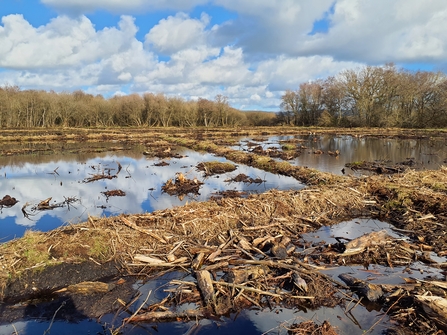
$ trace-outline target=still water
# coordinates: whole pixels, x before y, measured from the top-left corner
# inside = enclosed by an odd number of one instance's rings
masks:
[[[221,161],[227,160],[204,153],[198,153],[184,148],[176,152],[183,158],[175,159],[164,159],[168,166],[153,166],[161,161],[157,158],[147,158],[141,152],[138,154],[131,150],[122,152],[111,152],[98,154],[58,155],[46,155],[27,157],[8,157],[0,161],[0,199],[7,194],[19,201],[15,206],[0,209],[0,243],[23,235],[26,229],[33,229],[47,231],[67,223],[75,223],[87,220],[89,215],[98,217],[117,215],[124,213],[143,213],[178,206],[193,201],[205,201],[220,191],[235,190],[251,193],[259,193],[271,189],[299,189],[305,186],[290,177],[279,176],[240,164],[234,172],[206,177],[196,167],[197,163],[216,160]],[[161,187],[169,179],[174,179],[177,172],[181,172],[189,179],[196,178],[204,183],[201,188],[198,195],[191,194],[182,198],[163,193]],[[44,211],[31,211],[30,209],[41,201],[51,197],[50,205],[64,202],[66,198],[77,199],[72,204]],[[256,178],[263,179],[262,183],[237,183],[225,181],[241,173]],[[95,175],[105,173],[116,174],[118,170],[118,162],[122,167],[116,178],[86,182]],[[113,196],[108,198],[101,192],[120,190],[125,192],[126,196]],[[31,212],[29,216],[23,215],[22,208],[26,203],[26,212]]]
[[[341,334],[361,334],[367,332],[372,335],[379,335],[394,325],[384,313],[380,304],[362,303],[346,312],[347,306],[337,306],[333,308],[322,307],[314,310],[296,306],[291,308],[281,306],[267,307],[255,307],[215,319],[203,319],[173,322],[142,322],[137,325],[129,324],[122,329],[122,334],[168,334],[172,335],[191,334],[244,334],[275,334],[286,335],[291,325],[311,320],[319,324],[326,320]],[[124,319],[140,308],[160,303],[177,287],[171,280],[195,281],[189,272],[173,271],[151,280],[137,282],[134,286],[142,294],[127,310],[117,314],[107,314],[95,321],[87,319],[70,322],[56,318],[52,324],[49,320],[25,320],[6,325],[0,325],[0,334],[12,334],[15,330],[20,334],[44,334],[47,329],[51,328],[51,334],[110,334],[110,330],[121,325]],[[341,273],[347,273],[371,283],[382,284],[405,284],[404,277],[422,279],[429,277],[441,277],[442,270],[415,260],[410,266],[411,272],[407,273],[407,266],[387,267],[371,263],[368,270],[360,265],[333,266],[321,271],[336,280]],[[335,237],[355,238],[374,231],[385,230],[393,240],[407,238],[393,230],[393,226],[385,222],[369,219],[359,218],[353,220],[345,221],[331,227],[323,227],[318,231],[301,235],[302,240],[318,245],[336,242]],[[195,304],[187,303],[177,307],[177,311],[198,308]],[[298,247],[296,252],[306,252]]]
[[[105,142],[92,144],[79,143],[47,144],[9,144],[2,146],[2,150],[29,149],[33,154],[18,156],[0,156],[0,199],[7,194],[20,201],[11,208],[0,208],[0,243],[23,235],[26,229],[47,231],[67,223],[83,222],[90,216],[109,216],[124,213],[143,213],[184,204],[188,201],[205,201],[220,191],[235,190],[251,193],[273,189],[299,189],[305,187],[290,177],[279,176],[242,165],[234,172],[205,178],[195,167],[200,162],[225,159],[180,148],[177,153],[183,158],[165,160],[169,166],[154,166],[162,160],[155,158],[148,158],[141,153],[146,149],[141,145]],[[343,135],[311,134],[296,136],[274,136],[262,139],[242,138],[233,149],[249,151],[253,148],[249,143],[259,145],[264,149],[279,148],[285,143],[291,143],[300,149],[301,155],[288,161],[294,165],[298,165],[336,174],[362,174],[367,172],[360,171],[354,172],[344,165],[348,163],[380,160],[391,166],[412,159],[412,169],[437,169],[447,162],[447,143],[445,139],[435,140],[428,138],[407,139],[376,137],[359,137]],[[195,177],[204,182],[199,195],[190,195],[180,199],[162,192],[161,187],[168,179],[175,178],[176,172],[181,172],[191,180]],[[68,198],[77,200],[68,206],[37,212],[25,217],[21,208],[26,204],[26,210],[51,197],[51,204],[62,203]],[[260,184],[229,183],[225,181],[241,173],[253,178],[261,178],[264,182]],[[123,167],[116,178],[85,183],[91,176],[109,171],[113,176],[118,170],[118,162]],[[126,195],[122,197],[107,197],[102,193],[111,190],[123,190]],[[338,156],[329,155],[328,151],[340,151]],[[321,150],[323,154],[315,154],[315,150]]]
[[[283,144],[288,142],[302,148],[300,156],[288,161],[294,165],[305,166],[323,171],[341,175],[343,167],[346,174],[354,172],[344,166],[348,163],[367,161],[365,162],[383,161],[391,166],[411,159],[415,162],[410,168],[417,169],[437,169],[441,166],[447,164],[447,143],[445,139],[436,140],[428,138],[407,139],[376,137],[358,137],[347,135],[310,134],[312,135],[282,136],[267,137],[263,142],[252,138],[243,138],[233,149],[248,151],[252,150],[254,144],[260,145],[265,150],[269,148],[280,148]],[[328,154],[329,151],[334,152],[339,151],[338,156]],[[314,154],[318,150],[322,150],[322,154]]]

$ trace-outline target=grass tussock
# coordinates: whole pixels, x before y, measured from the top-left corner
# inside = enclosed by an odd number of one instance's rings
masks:
[[[202,162],[197,165],[197,169],[204,172],[206,176],[231,172],[237,169],[237,166],[234,164],[229,162],[209,161],[207,162]]]

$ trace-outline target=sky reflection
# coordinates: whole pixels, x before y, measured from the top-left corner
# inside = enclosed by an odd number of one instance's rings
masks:
[[[289,161],[293,165],[305,166],[311,168],[340,175],[342,174],[342,169],[345,168],[345,173],[354,173],[350,169],[346,168],[344,164],[364,161],[369,162],[373,162],[377,160],[383,160],[388,161],[390,165],[397,164],[405,161],[410,158],[414,159],[416,164],[410,168],[419,169],[439,169],[442,165],[446,165],[447,157],[447,153],[445,140],[436,140],[429,138],[405,139],[397,138],[375,137],[357,137],[349,135],[311,134],[312,135],[280,136],[269,137],[266,141],[258,142],[254,139],[250,138],[245,138],[240,141],[239,145],[233,146],[232,149],[239,150],[249,151],[254,147],[250,147],[246,144],[253,143],[257,143],[265,150],[269,148],[281,148],[281,141],[289,141],[294,140],[296,145],[307,147],[302,152],[300,156]],[[332,156],[328,154],[328,150],[334,152],[338,149],[340,153],[340,156]],[[324,152],[323,154],[314,154],[315,150],[320,150]]]
[[[2,225],[0,236],[2,242],[22,236],[26,227],[44,231],[51,230],[65,223],[75,223],[84,221],[90,216],[109,216],[124,213],[141,213],[178,206],[191,201],[205,201],[218,191],[235,190],[250,192],[263,192],[269,189],[299,189],[304,186],[292,178],[276,175],[257,169],[241,165],[234,172],[204,178],[203,174],[194,167],[200,162],[214,160],[227,161],[223,158],[184,149],[179,151],[183,158],[164,160],[171,165],[162,167],[154,166],[155,163],[160,162],[159,158],[149,159],[142,155],[139,156],[113,153],[89,158],[85,160],[67,159],[63,156],[56,156],[50,161],[47,156],[44,163],[28,162],[3,166],[0,170],[0,198],[7,194],[20,201],[11,208],[3,208],[0,213]],[[188,195],[182,199],[163,193],[161,187],[170,178],[174,178],[176,172],[181,172],[191,179],[195,177],[204,182],[199,195]],[[52,210],[37,212],[27,218],[22,214],[22,207],[28,202],[27,211],[34,205],[52,196],[51,204],[60,203],[70,196],[79,200],[68,207],[56,208]],[[228,183],[224,181],[239,174],[243,173],[253,178],[260,178],[266,181],[261,184]],[[87,183],[85,181],[93,176],[110,170],[111,175],[116,174],[120,162],[122,169],[115,179],[105,179]],[[123,197],[106,197],[102,192],[116,189],[124,191],[127,195]]]

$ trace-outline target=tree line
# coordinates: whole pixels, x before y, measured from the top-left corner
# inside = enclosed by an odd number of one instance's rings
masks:
[[[398,70],[392,63],[385,66],[368,66],[358,69],[345,70],[335,76],[322,80],[301,84],[296,91],[287,90],[282,97],[281,110],[277,115],[277,123],[305,126],[346,126],[385,127],[430,128],[447,127],[447,76],[440,72],[411,72],[402,69]]]
[[[447,127],[447,76],[440,72],[409,72],[390,64],[383,66],[367,66],[357,69],[344,70],[337,75],[312,82],[302,83],[296,91],[288,90],[281,97],[280,111],[276,113],[262,112],[243,112],[231,107],[226,96],[218,95],[212,100],[200,98],[188,101],[180,97],[151,93],[116,96],[107,99],[100,95],[94,95],[79,91],[57,93],[53,91],[23,90],[16,86],[5,85],[0,88],[0,128],[69,127],[107,127],[126,126],[193,127],[197,126],[214,127],[292,125],[298,126],[377,127],[437,128]]]
[[[6,85],[0,88],[0,128],[68,127],[82,127],[151,126],[170,127],[174,126],[183,127],[203,126],[208,127],[254,125],[264,125],[274,118],[270,113],[245,113],[231,107],[226,96],[217,95],[214,100],[200,99],[196,101],[187,101],[180,97],[170,97],[160,94],[146,93],[142,95],[134,94],[123,96],[117,96],[107,99],[100,95],[95,96],[79,90],[71,93],[65,92],[60,93],[35,90],[22,90],[17,86]]]

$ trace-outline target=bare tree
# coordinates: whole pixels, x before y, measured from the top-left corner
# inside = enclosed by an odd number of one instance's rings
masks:
[[[280,114],[284,120],[286,124],[293,124],[297,125],[299,121],[299,97],[298,93],[290,90],[287,90],[281,97],[282,102],[281,103],[281,110],[283,114]]]

